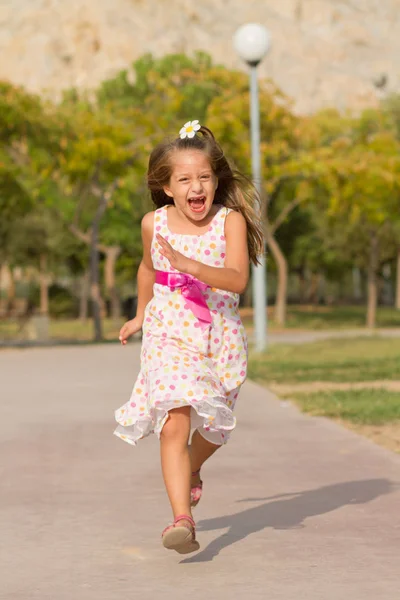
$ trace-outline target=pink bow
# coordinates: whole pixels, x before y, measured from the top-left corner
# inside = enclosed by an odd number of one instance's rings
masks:
[[[168,286],[173,291],[179,288],[182,290],[182,294],[186,300],[190,308],[199,321],[202,329],[212,322],[211,314],[205,299],[203,293],[209,286],[189,275],[182,273],[170,273],[162,271],[156,271],[155,284]]]

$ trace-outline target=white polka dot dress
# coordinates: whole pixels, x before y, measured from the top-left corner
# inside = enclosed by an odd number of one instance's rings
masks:
[[[225,444],[236,423],[233,410],[240,388],[246,377],[247,365],[247,340],[238,310],[239,298],[238,294],[210,288],[203,293],[211,313],[212,323],[203,328],[179,288],[172,291],[168,286],[155,284],[153,298],[147,306],[145,311],[141,357],[141,369],[129,401],[115,412],[118,425],[114,434],[132,445],[153,432],[159,435],[171,409],[191,405],[191,425],[213,444]],[[225,220],[230,209],[220,207],[206,233],[202,235],[175,234],[168,229],[167,214],[168,206],[155,211],[154,234],[160,233],[173,247],[186,256],[214,267],[223,267],[226,247],[224,232]],[[177,273],[159,251],[159,245],[154,236],[151,251],[153,264],[156,271]]]

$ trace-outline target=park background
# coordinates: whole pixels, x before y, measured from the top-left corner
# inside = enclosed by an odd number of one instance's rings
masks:
[[[400,144],[399,15],[398,2],[306,0],[235,2],[128,2],[39,1],[0,4],[2,63],[0,67],[0,341],[3,346],[116,340],[121,322],[135,312],[135,275],[141,257],[140,220],[151,207],[144,182],[149,151],[167,135],[176,135],[183,123],[194,118],[211,128],[236,167],[251,175],[250,154],[248,73],[233,50],[232,35],[243,22],[256,21],[270,28],[272,49],[260,67],[261,145],[263,177],[263,213],[268,245],[268,309],[270,337],[298,343],[272,345],[264,355],[252,357],[250,375],[312,413],[332,416],[398,451],[400,444]],[[243,318],[252,340],[251,286],[241,300]]]

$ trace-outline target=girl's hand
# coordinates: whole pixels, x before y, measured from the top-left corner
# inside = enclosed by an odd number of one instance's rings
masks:
[[[157,240],[161,247],[160,251],[161,255],[167,258],[173,268],[183,273],[190,273],[190,268],[194,261],[188,258],[179,252],[174,249],[165,238],[158,234],[157,235]]]
[[[135,318],[126,322],[122,327],[119,334],[119,339],[122,345],[126,345],[128,340],[131,336],[139,331],[142,327],[143,321],[136,317]]]

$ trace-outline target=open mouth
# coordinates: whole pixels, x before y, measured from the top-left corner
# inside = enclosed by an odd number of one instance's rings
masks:
[[[195,197],[189,198],[188,202],[190,207],[192,211],[197,213],[201,213],[205,210],[206,204],[206,197],[204,196],[199,196]]]

